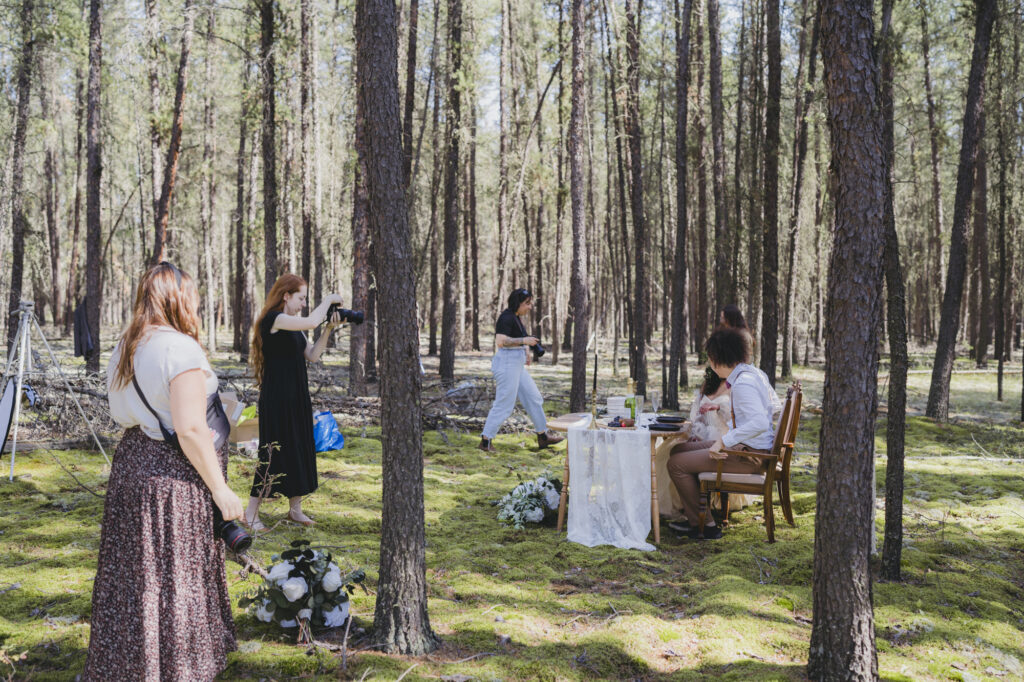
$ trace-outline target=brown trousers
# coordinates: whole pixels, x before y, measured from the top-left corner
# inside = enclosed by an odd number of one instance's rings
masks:
[[[710,456],[710,448],[715,441],[708,440],[683,443],[673,448],[667,466],[668,472],[680,495],[685,513],[690,524],[695,527],[700,521],[700,489],[698,476],[701,472],[716,472],[719,461]],[[762,472],[761,462],[731,455],[724,461],[723,472],[732,473],[753,474]]]

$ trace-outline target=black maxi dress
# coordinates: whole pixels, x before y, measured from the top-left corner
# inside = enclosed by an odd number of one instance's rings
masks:
[[[259,435],[259,465],[256,470],[251,496],[255,497],[283,495],[287,497],[296,497],[310,494],[318,488],[312,410],[304,351],[308,341],[302,332],[279,329],[276,333],[270,333],[279,312],[269,312],[260,324],[264,362],[262,383],[258,403]],[[265,486],[269,483],[269,491],[264,492]]]

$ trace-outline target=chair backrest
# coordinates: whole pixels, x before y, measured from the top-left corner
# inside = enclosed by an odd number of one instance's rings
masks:
[[[789,446],[794,446],[800,420],[802,404],[802,383],[798,381],[793,383],[788,392],[788,401],[792,403],[791,420],[789,430],[785,442]]]
[[[787,396],[775,433],[772,449],[772,453],[779,455],[789,436],[792,411],[792,400]]]

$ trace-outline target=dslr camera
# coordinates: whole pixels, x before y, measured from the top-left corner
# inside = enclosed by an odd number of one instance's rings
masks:
[[[215,537],[221,538],[229,549],[237,553],[247,550],[252,544],[252,538],[237,524],[233,521],[224,521],[219,509],[216,504],[213,504],[214,532]]]
[[[327,320],[330,320],[334,313],[338,313],[342,322],[347,322],[358,325],[363,323],[365,318],[363,311],[357,311],[341,308],[339,304],[332,304],[329,308],[327,314]]]
[[[537,361],[546,353],[546,349],[542,346],[540,342],[539,342],[531,347],[531,351],[533,355],[534,360]]]

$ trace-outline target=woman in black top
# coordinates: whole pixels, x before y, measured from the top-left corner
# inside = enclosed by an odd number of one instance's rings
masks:
[[[254,531],[266,529],[257,516],[261,499],[282,494],[289,498],[288,520],[310,527],[314,522],[302,512],[302,497],[315,491],[318,485],[313,432],[313,418],[305,362],[317,362],[332,332],[338,325],[337,315],[327,323],[326,331],[310,346],[303,332],[317,327],[326,317],[329,305],[342,302],[339,294],[330,294],[306,317],[301,316],[307,298],[307,283],[294,273],[279,277],[268,294],[262,313],[253,327],[252,360],[260,390],[258,406],[260,439],[259,450],[260,465],[256,469],[245,520]]]
[[[495,331],[495,354],[491,364],[496,383],[496,396],[485,423],[479,448],[486,451],[494,451],[492,441],[502,424],[512,413],[518,398],[533,422],[541,448],[562,441],[563,437],[548,431],[543,408],[543,399],[533,379],[525,369],[531,362],[532,353],[527,352],[527,348],[536,346],[539,340],[535,337],[528,335],[520,317],[528,313],[533,304],[533,296],[527,289],[515,289],[508,298],[508,308],[502,312],[497,321]]]

